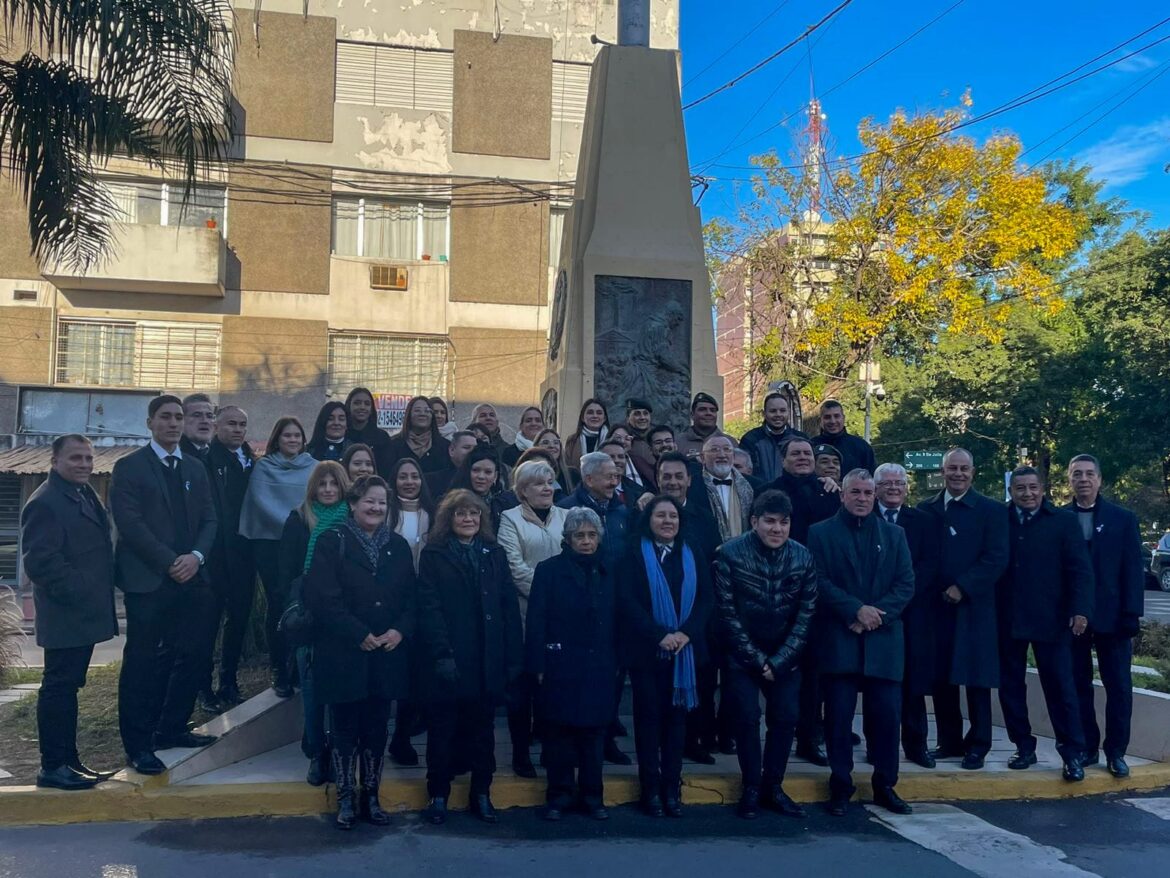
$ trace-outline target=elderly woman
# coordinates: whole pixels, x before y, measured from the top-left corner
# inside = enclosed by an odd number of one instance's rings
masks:
[[[508,685],[518,677],[522,668],[522,634],[517,597],[504,551],[495,542],[488,509],[480,498],[466,489],[453,489],[441,502],[419,564],[420,655],[423,699],[427,700],[427,785],[430,801],[423,818],[436,825],[446,820],[457,745],[471,766],[469,810],[482,821],[495,823],[498,818],[489,796],[495,766],[494,712],[504,700]]]
[[[681,768],[686,731],[686,713],[698,705],[696,668],[707,661],[705,631],[714,602],[708,559],[681,532],[681,506],[674,498],[662,494],[650,500],[640,520],[637,535],[618,577],[619,622],[622,664],[629,669],[633,693],[635,738],[643,809],[651,816],[681,817]]]
[[[415,573],[410,546],[387,525],[388,484],[376,475],[357,480],[347,494],[349,515],[345,522],[319,535],[305,582],[305,604],[316,620],[317,632],[314,642],[314,678],[318,702],[330,706],[333,722],[332,764],[337,786],[338,811],[335,824],[341,829],[351,829],[359,814],[374,825],[385,825],[391,821],[378,799],[392,701],[407,697],[410,683],[409,652],[404,643],[414,636],[416,615]],[[360,797],[356,795],[358,758],[361,763]]]
[[[564,524],[562,553],[537,564],[528,603],[526,637],[526,670],[541,683],[538,705],[548,778],[546,820],[558,820],[574,800],[574,766],[577,770],[576,787],[580,803],[594,819],[603,820],[609,816],[603,802],[602,770],[605,735],[613,714],[613,682],[618,668],[615,647],[615,587],[598,551],[605,531],[598,515],[590,509],[579,507],[568,510]]]
[[[563,524],[567,511],[554,505],[555,483],[552,467],[541,461],[532,461],[519,465],[513,473],[514,490],[521,505],[501,513],[498,540],[506,553],[513,581],[518,593],[521,618],[525,616],[536,565],[561,551]],[[513,752],[513,772],[520,776],[532,778],[537,776],[529,755],[532,733],[532,687],[530,678],[523,678],[517,685],[510,701],[508,715]]]
[[[306,451],[305,429],[296,418],[287,416],[278,419],[268,440],[265,456],[255,463],[241,509],[239,534],[250,540],[258,574],[265,592],[267,608],[265,631],[275,693],[283,699],[294,695],[285,637],[278,631],[278,623],[288,599],[280,573],[280,542],[288,515],[304,501],[308,481],[318,462]]]
[[[327,530],[344,522],[348,515],[346,496],[350,483],[340,463],[332,461],[322,461],[316,465],[309,480],[304,501],[286,519],[280,543],[280,577],[283,593],[290,594],[292,583],[309,569],[319,537]],[[328,780],[330,760],[326,734],[325,709],[315,696],[311,646],[301,646],[296,651],[296,661],[301,683],[304,720],[301,750],[310,761],[306,779],[311,786],[320,786]]]

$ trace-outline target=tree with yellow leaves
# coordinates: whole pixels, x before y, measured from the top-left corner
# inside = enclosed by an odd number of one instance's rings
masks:
[[[849,159],[825,160],[812,150],[804,165],[782,166],[774,151],[752,159],[759,172],[752,180],[752,196],[735,224],[709,227],[709,242],[720,256],[715,272],[719,295],[729,301],[749,303],[746,318],[753,372],[764,380],[781,377],[796,379],[814,408],[856,377],[859,363],[891,356],[912,360],[948,332],[995,340],[1001,336],[1009,302],[1023,300],[1057,311],[1063,303],[1051,269],[1083,240],[1085,220],[1064,200],[1041,171],[1020,166],[1021,144],[1014,135],[998,135],[981,144],[960,133],[970,101],[964,97],[963,108],[908,116],[899,110],[884,125],[867,118],[858,126],[862,153]]]

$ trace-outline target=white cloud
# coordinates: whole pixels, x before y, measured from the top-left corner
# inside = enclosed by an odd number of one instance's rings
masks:
[[[1139,54],[1125,59],[1114,65],[1114,69],[1123,73],[1139,73],[1144,72],[1158,66],[1159,62],[1147,55]]]
[[[1076,161],[1090,165],[1093,169],[1092,176],[1112,187],[1122,186],[1144,178],[1153,169],[1159,168],[1170,155],[1170,116],[1141,125],[1127,125],[1120,128],[1107,138],[1084,150],[1075,157]]]

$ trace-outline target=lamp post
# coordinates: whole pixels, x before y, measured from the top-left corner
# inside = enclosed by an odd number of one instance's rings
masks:
[[[632,46],[649,47],[650,27],[650,17],[649,12],[650,0],[619,0],[617,25],[618,45],[623,46]]]

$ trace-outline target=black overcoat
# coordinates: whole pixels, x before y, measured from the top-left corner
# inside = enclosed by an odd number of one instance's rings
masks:
[[[1016,507],[1010,504],[1004,513],[1008,520],[1010,539],[1010,561],[997,586],[1000,637],[1033,642],[1058,642],[1067,636],[1072,615],[1082,615],[1091,621],[1093,617],[1094,585],[1092,568],[1079,523],[1073,513],[1057,509],[1046,500],[1027,523],[1021,524]]]
[[[87,646],[110,639],[118,633],[114,597],[114,556],[108,516],[99,499],[87,484],[81,488],[89,502],[85,503],[79,490],[54,472],[50,472],[49,478],[34,491],[21,514],[23,565],[32,582],[36,617],[36,643],[47,650]]]
[[[614,707],[613,684],[618,666],[616,651],[616,590],[613,578],[599,557],[593,565],[583,564],[584,558],[567,549],[536,565],[527,611],[525,641],[525,670],[532,675],[544,675],[537,700],[539,714],[545,722],[583,728],[606,726],[611,721]]]
[[[940,547],[939,588],[940,600],[936,606],[935,625],[940,682],[995,689],[999,684],[999,658],[996,604],[996,585],[1008,562],[1008,527],[1003,505],[970,489],[963,497],[955,500],[944,510],[945,490],[917,507],[934,516]],[[941,592],[956,584],[964,595],[955,606],[942,600]]]
[[[422,681],[421,698],[427,701],[464,700],[487,700],[496,704],[503,701],[508,684],[520,675],[523,665],[522,627],[516,591],[504,550],[495,543],[478,544],[478,568],[473,576],[451,545],[427,543],[420,554],[419,575],[420,677]],[[454,659],[459,679],[453,684],[437,678],[434,663],[443,658]]]
[[[836,516],[811,527],[809,535],[809,548],[816,562],[818,574],[818,643],[819,671],[831,674],[852,674],[901,682],[904,668],[904,640],[901,614],[914,595],[914,571],[905,536],[901,529],[872,514],[861,520],[842,509]],[[872,606],[885,612],[879,628],[858,634],[848,629],[862,605]]]
[[[1144,574],[1140,532],[1136,515],[1118,505],[1099,497],[1094,509],[1093,532],[1088,546],[1095,579],[1095,601],[1091,630],[1107,635],[1130,636],[1137,633],[1140,618],[1144,613]],[[1075,503],[1070,503],[1066,508],[1076,515]]]
[[[939,558],[939,540],[935,521],[929,514],[919,509],[903,506],[898,511],[896,523],[904,532],[912,561],[915,579],[915,595],[902,613],[902,618],[905,641],[905,666],[903,679],[906,691],[912,695],[921,696],[930,695],[937,678],[936,611],[941,600],[938,576]]]
[[[324,704],[349,703],[373,698],[387,700],[407,698],[410,694],[410,647],[417,628],[416,585],[412,551],[403,537],[392,533],[389,541],[380,551],[375,568],[355,536],[344,525],[328,529],[318,537],[309,571],[305,575],[303,594],[306,608],[313,614],[317,628],[313,644],[313,678],[317,702]],[[369,633],[378,636],[393,628],[403,634],[403,641],[393,650],[362,651],[361,644]]]
[[[831,518],[841,507],[840,493],[827,491],[819,478],[813,474],[797,476],[787,472],[783,472],[768,488],[781,490],[788,496],[792,504],[790,539],[803,545],[807,545],[809,530],[812,525]]]
[[[417,461],[423,474],[433,473],[451,468],[449,449],[450,444],[448,440],[438,435],[433,435],[431,447],[419,458],[412,449],[403,432],[389,438],[384,455],[389,462],[389,468],[385,474],[387,478],[397,461],[405,457],[409,457]]]
[[[248,442],[243,444],[242,450],[249,462],[249,467],[242,466],[238,456],[215,438],[210,444],[205,462],[217,521],[217,529],[213,552],[208,562],[213,586],[223,591],[228,583],[238,581],[240,577],[232,575],[238,573],[247,577],[251,569],[251,541],[239,534],[239,522],[242,505],[255,457]]]
[[[660,660],[658,645],[664,636],[672,632],[655,620],[649,581],[641,549],[641,539],[635,539],[618,573],[619,651],[623,667],[638,669],[652,669]],[[696,569],[696,594],[691,613],[678,629],[690,639],[697,667],[708,662],[707,630],[715,606],[710,563],[699,547],[690,543]],[[683,570],[681,544],[677,539],[674,548],[667,557],[664,571],[677,613],[681,605]]]

